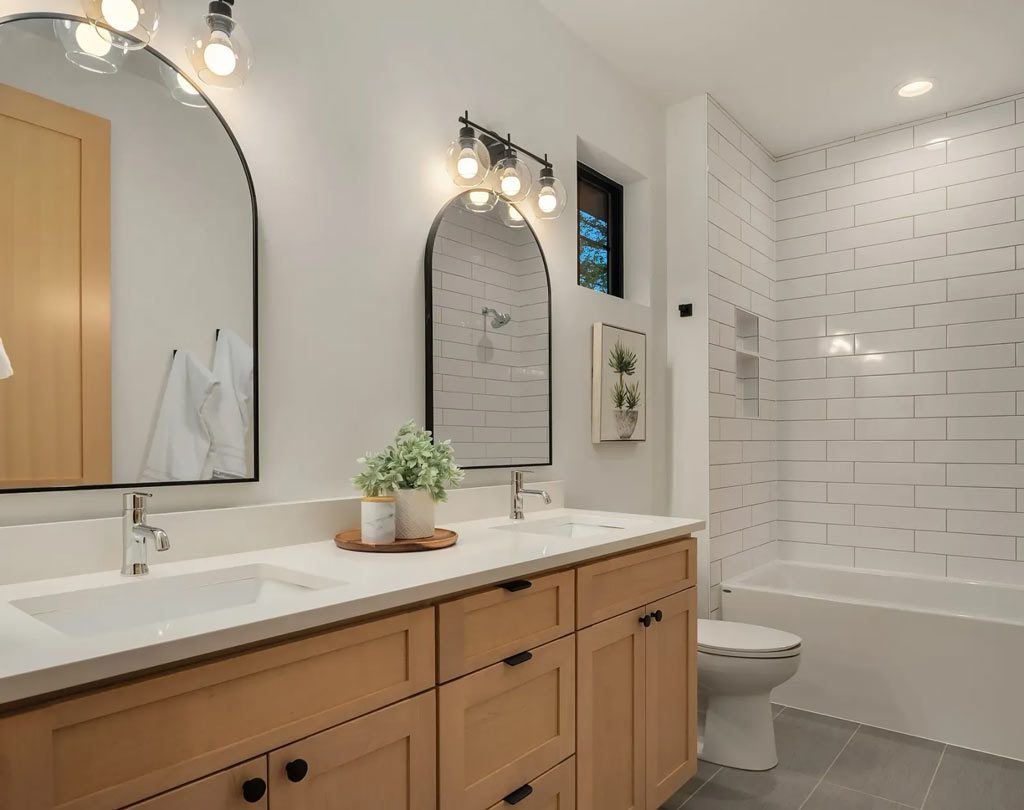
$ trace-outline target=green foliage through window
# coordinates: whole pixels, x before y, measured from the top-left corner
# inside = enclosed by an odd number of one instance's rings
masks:
[[[608,222],[580,209],[579,214],[579,237],[578,278],[579,284],[599,292],[609,293],[609,245]]]

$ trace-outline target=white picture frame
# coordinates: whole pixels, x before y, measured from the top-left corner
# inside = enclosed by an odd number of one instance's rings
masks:
[[[592,417],[592,441],[596,444],[612,442],[646,442],[647,410],[647,378],[646,333],[598,322],[593,324]]]

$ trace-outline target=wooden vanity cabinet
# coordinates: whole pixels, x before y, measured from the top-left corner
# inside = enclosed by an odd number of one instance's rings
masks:
[[[436,695],[431,691],[269,753],[270,810],[434,810],[436,798]]]
[[[684,589],[577,631],[578,692],[577,793],[579,806],[588,810],[656,810],[695,774],[697,766],[696,709],[696,590],[678,567],[675,583]],[[635,577],[628,574],[631,568],[647,568],[652,559],[677,558],[686,549],[661,547],[659,556],[638,551],[636,566],[623,565],[624,577],[602,562],[596,576],[617,580],[605,602],[622,604],[631,588],[622,581],[634,581],[633,600],[650,591],[669,587],[663,574],[651,572]],[[694,541],[688,540],[673,545],[692,545]],[[580,583],[581,599],[585,589]]]
[[[683,538],[571,568],[504,583],[427,606],[246,651],[44,704],[0,719],[0,810],[413,810],[577,810],[655,810],[696,772],[696,550],[693,538]]]

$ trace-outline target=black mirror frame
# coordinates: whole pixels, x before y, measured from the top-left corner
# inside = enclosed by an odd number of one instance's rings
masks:
[[[256,195],[250,169],[238,141],[225,118],[202,89],[173,62],[150,45],[146,45],[143,49],[190,81],[223,128],[238,156],[250,194],[252,218],[252,250],[253,262],[252,281],[253,303],[253,408],[252,419],[253,441],[253,475],[247,478],[186,481],[144,482],[145,488],[160,487],[255,483],[260,481],[259,422],[259,368],[258,277],[259,260],[258,247],[258,212]],[[140,486],[141,482],[120,483],[0,489],[0,495],[37,492],[63,492],[118,489],[125,489]],[[0,16],[0,27],[9,23],[30,20],[69,20],[81,23],[90,23],[86,18],[77,15],[46,12],[29,12]]]
[[[435,218],[428,234],[424,259],[425,313],[425,428],[433,432],[434,428],[433,385],[433,261],[433,248],[437,233],[446,212],[468,190],[447,201]],[[528,464],[476,465],[458,464],[465,470],[508,469],[527,467],[548,467],[554,464],[553,443],[553,414],[554,410],[553,387],[554,368],[552,302],[550,273],[543,246],[534,228],[524,214],[524,221],[538,247],[546,278],[548,331],[548,458],[546,462]]]

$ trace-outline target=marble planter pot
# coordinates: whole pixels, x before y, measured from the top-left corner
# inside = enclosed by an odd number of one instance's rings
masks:
[[[361,538],[363,542],[370,544],[384,544],[393,543],[396,538],[396,502],[394,497],[386,496],[371,497],[367,496],[362,498],[361,505]]]
[[[396,538],[401,540],[433,537],[435,526],[435,503],[430,493],[426,490],[403,489],[395,491],[396,519]]]
[[[638,420],[638,411],[634,410],[622,411],[624,410],[616,410],[614,414],[616,428],[619,439],[627,439],[631,438],[636,428]]]

